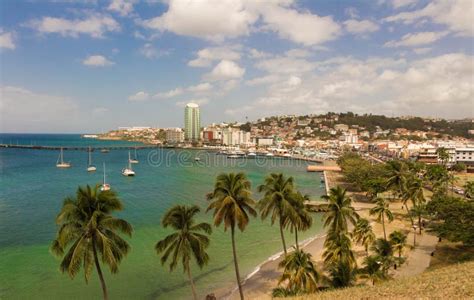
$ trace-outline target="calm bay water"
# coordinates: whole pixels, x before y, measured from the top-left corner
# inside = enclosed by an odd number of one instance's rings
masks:
[[[74,193],[78,185],[94,185],[102,181],[102,162],[106,164],[107,180],[119,194],[125,204],[125,210],[117,214],[133,224],[135,230],[133,238],[129,240],[132,250],[122,263],[118,274],[112,275],[106,270],[106,279],[111,299],[190,299],[190,289],[185,275],[180,268],[169,274],[167,266],[161,266],[159,258],[154,251],[154,244],[168,233],[158,225],[163,214],[173,204],[198,204],[204,212],[199,216],[199,220],[211,222],[211,215],[204,213],[207,203],[204,196],[212,189],[216,175],[223,172],[246,172],[254,188],[263,182],[264,176],[271,172],[282,172],[295,177],[298,189],[314,198],[318,198],[325,192],[317,174],[306,172],[306,163],[280,159],[256,160],[229,160],[224,157],[197,151],[173,150],[138,150],[139,164],[134,165],[137,176],[133,178],[124,177],[120,173],[128,158],[128,150],[114,150],[106,154],[94,151],[93,161],[99,169],[94,173],[87,173],[87,153],[83,151],[64,151],[65,160],[72,162],[72,169],[57,169],[55,165],[59,152],[53,151],[14,149],[0,149],[0,299],[20,298],[51,299],[101,299],[100,285],[95,274],[87,286],[81,273],[73,280],[59,272],[59,259],[49,253],[48,247],[55,234],[54,218],[61,208],[63,198]],[[237,248],[243,277],[252,272],[254,267],[275,253],[281,251],[278,228],[255,218],[244,233],[237,235]],[[210,264],[202,270],[193,268],[199,295],[203,297],[217,288],[231,284],[234,280],[230,235],[218,227],[211,236]],[[10,135],[0,134],[0,143],[77,146],[122,145],[134,145],[128,142],[81,139],[79,135]],[[304,233],[302,239],[315,235],[321,230],[320,218],[316,215],[313,228],[308,232]],[[194,162],[194,156],[202,157],[200,162]],[[287,239],[293,242],[293,237],[288,232]],[[260,195],[255,192],[254,196],[257,200]]]

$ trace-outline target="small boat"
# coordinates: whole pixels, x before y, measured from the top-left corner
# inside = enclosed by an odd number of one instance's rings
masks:
[[[130,163],[136,164],[140,162],[138,161],[137,156],[137,152],[135,147],[135,154],[133,159],[130,159]]]
[[[103,163],[103,184],[100,186],[100,190],[103,191],[107,191],[111,189],[110,184],[107,184],[106,181],[106,174],[105,163]]]
[[[292,155],[288,153],[284,153],[286,154],[283,154],[283,157],[287,158],[291,158],[292,156]]]
[[[122,175],[127,176],[135,176],[135,173],[132,168],[130,156],[130,150],[129,152],[128,167],[127,167],[123,169],[122,170]]]
[[[256,153],[252,152],[249,152],[247,155],[248,158],[255,158],[257,156]]]
[[[197,162],[201,160],[199,157],[195,157],[194,160]]]
[[[275,156],[274,155],[273,153],[269,152],[264,156],[271,157]]]
[[[111,151],[109,149],[103,148],[102,150],[101,148],[101,153],[108,153]]]
[[[91,148],[89,146],[89,157],[87,171],[90,172],[95,172],[97,168],[96,167],[96,166],[92,164],[91,152]]]
[[[64,162],[63,155],[63,148],[60,149],[60,154],[57,161],[56,166],[56,167],[61,168],[67,168],[71,167],[71,164],[68,162]]]

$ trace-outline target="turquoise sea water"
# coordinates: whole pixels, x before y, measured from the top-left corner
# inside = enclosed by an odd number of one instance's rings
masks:
[[[204,213],[207,203],[204,195],[211,190],[216,175],[223,172],[246,171],[254,188],[263,181],[264,176],[270,172],[282,172],[295,177],[298,188],[315,199],[323,194],[324,187],[320,183],[318,174],[306,172],[306,163],[281,159],[229,160],[222,156],[196,151],[164,149],[138,151],[139,164],[133,166],[137,174],[133,179],[121,176],[120,171],[125,165],[128,157],[127,150],[114,150],[106,154],[95,151],[92,159],[99,169],[94,173],[87,173],[87,153],[82,151],[64,151],[65,160],[72,162],[72,169],[59,169],[54,166],[59,153],[55,151],[15,149],[0,149],[0,299],[101,299],[100,287],[95,273],[87,286],[81,273],[73,280],[58,271],[59,260],[50,254],[48,248],[56,229],[54,219],[61,206],[63,198],[74,193],[78,185],[94,185],[102,181],[102,162],[106,163],[108,181],[119,194],[125,204],[125,210],[118,215],[133,224],[135,232],[130,242],[132,250],[122,263],[118,274],[112,275],[106,270],[105,274],[110,296],[114,299],[190,299],[190,289],[185,275],[180,268],[169,274],[167,266],[161,266],[159,260],[153,249],[156,242],[168,233],[158,225],[163,214],[173,204],[198,204],[204,212],[198,216],[200,220],[211,222],[211,215]],[[220,287],[230,285],[235,282],[229,234],[217,227],[211,238],[209,265],[202,270],[194,267],[193,271],[199,295],[202,297]],[[252,272],[256,266],[281,249],[278,228],[257,218],[251,220],[251,224],[244,233],[237,236],[237,248],[242,277]],[[77,146],[128,145],[132,143],[117,141],[102,141],[83,139],[78,135],[0,135],[0,143]],[[320,231],[321,225],[319,216],[315,215],[314,227],[308,232],[304,233],[302,239],[312,236]],[[287,241],[293,241],[293,237],[288,232]],[[201,158],[200,162],[193,161],[196,156]],[[256,200],[261,195],[254,193]]]

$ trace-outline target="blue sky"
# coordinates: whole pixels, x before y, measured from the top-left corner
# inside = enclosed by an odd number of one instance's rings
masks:
[[[0,40],[1,80],[0,132],[95,132],[108,130],[121,126],[183,126],[183,108],[186,102],[200,103],[203,122],[239,121],[277,114],[300,114],[353,111],[359,113],[379,113],[389,115],[416,115],[452,118],[473,117],[474,82],[473,3],[469,0],[426,1],[422,0],[322,1],[277,0],[273,1],[230,0],[110,1],[38,0],[22,1],[5,0],[1,2]]]

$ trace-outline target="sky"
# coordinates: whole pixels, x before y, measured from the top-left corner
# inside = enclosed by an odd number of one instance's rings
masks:
[[[2,0],[0,7],[0,132],[35,132],[69,133],[102,132],[125,126],[183,127],[184,106],[191,101],[200,105],[202,123],[254,120],[265,116],[289,114],[318,114],[330,111],[381,114],[389,116],[412,115],[449,118],[474,117],[474,2],[470,0],[260,0],[147,0],[76,1],[72,0]]]

